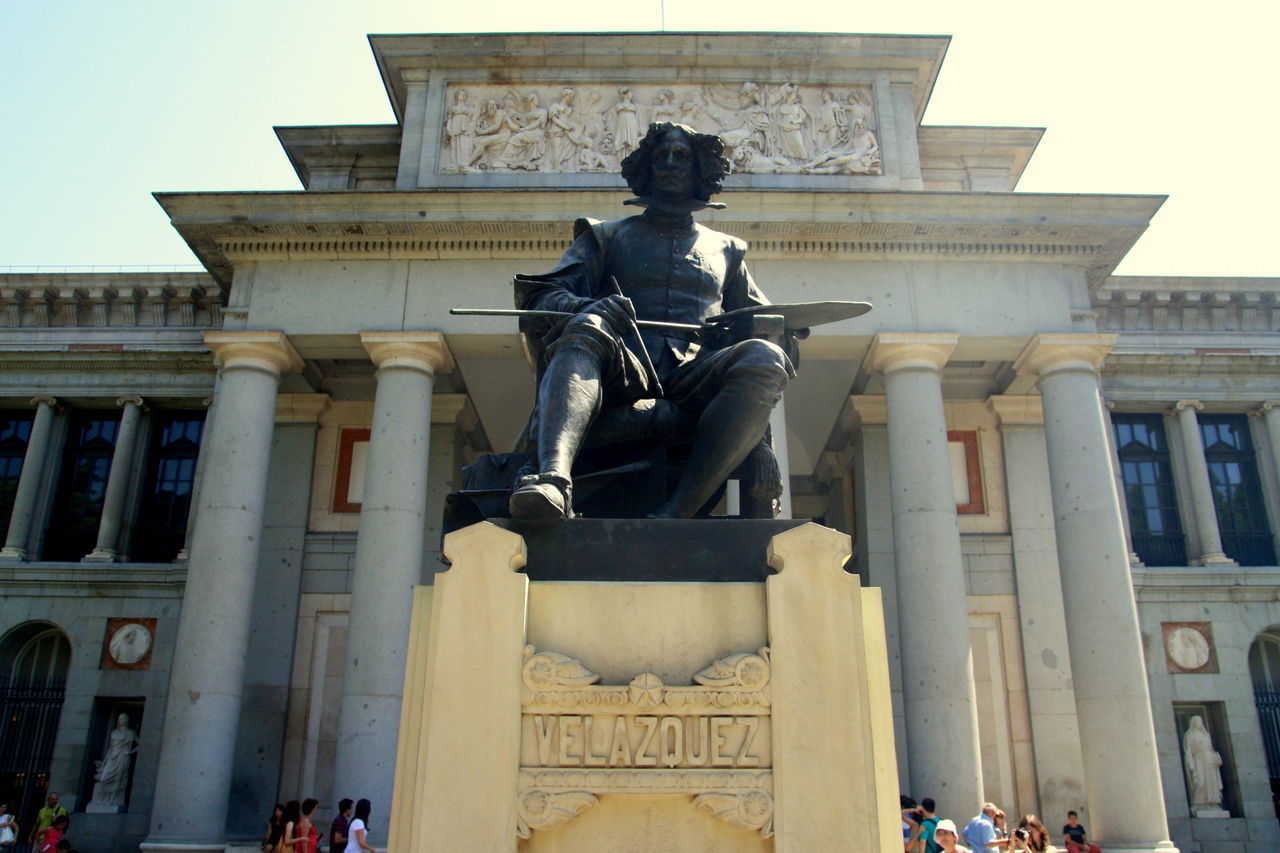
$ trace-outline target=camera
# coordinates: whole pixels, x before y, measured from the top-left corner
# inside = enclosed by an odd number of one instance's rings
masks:
[[[1028,837],[1028,832],[1024,829],[1020,828],[1014,831],[1015,837],[1020,840],[1026,840]]]

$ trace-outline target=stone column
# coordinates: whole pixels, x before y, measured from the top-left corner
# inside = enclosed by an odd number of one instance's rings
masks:
[[[375,809],[386,816],[391,804],[407,646],[412,610],[412,588],[422,583],[432,399],[435,372],[452,369],[452,360],[442,334],[437,332],[369,332],[360,337],[377,369],[377,384],[354,569],[335,772],[343,790],[371,800]],[[389,819],[376,822],[370,834],[374,845],[384,843]]]
[[[133,461],[143,403],[142,397],[118,397],[116,404],[124,407],[112,458],[95,547],[92,552],[84,557],[83,562],[113,562],[120,556],[117,548],[128,488],[133,471]]]
[[[1043,423],[1042,400],[1037,396],[992,396],[986,401],[989,408],[998,418],[1003,450],[1016,586],[1020,593],[1017,602],[1040,815],[1064,815],[1084,802],[1084,775],[1064,613]]]
[[[19,479],[4,548],[0,552],[0,559],[26,560],[30,555],[27,549],[41,483],[44,475],[56,399],[49,396],[36,396],[30,401],[36,410]]]
[[[1261,408],[1271,447],[1271,459],[1277,478],[1277,482],[1280,483],[1280,401],[1266,401]]]
[[[1208,474],[1203,439],[1196,414],[1203,406],[1199,400],[1180,400],[1174,406],[1179,426],[1191,494],[1193,513],[1199,541],[1200,556],[1192,561],[1192,565],[1217,566],[1234,566],[1238,564],[1226,556],[1223,549],[1210,480]]]
[[[166,707],[150,832],[143,850],[222,853],[224,846],[228,803],[251,625],[252,603],[260,553],[277,390],[281,374],[301,370],[302,359],[282,332],[207,332],[204,339],[221,367],[219,417],[207,445],[210,461],[200,497]]]
[[[1043,334],[1034,337],[1014,364],[1016,372],[1037,376],[1042,398],[1051,492],[1068,642],[1082,752],[1091,833],[1106,849],[1171,850],[1137,611],[1111,463],[1099,387],[1098,366],[1114,344],[1115,335]]]
[[[966,585],[952,485],[941,386],[941,369],[957,342],[956,334],[883,333],[876,336],[867,358],[869,367],[884,374],[887,422],[894,552],[910,783],[909,790],[934,797],[942,813],[966,814],[981,806],[983,793],[976,704],[966,598]]]

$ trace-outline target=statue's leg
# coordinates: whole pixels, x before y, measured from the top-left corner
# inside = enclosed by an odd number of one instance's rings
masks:
[[[586,434],[602,406],[604,366],[613,355],[616,343],[604,320],[597,316],[583,314],[572,319],[559,339],[554,343],[550,361],[538,387],[538,432],[537,439],[538,473],[522,479],[509,499],[509,510],[513,518],[525,520],[553,520],[572,516],[572,466]]]
[[[769,417],[792,373],[789,360],[779,347],[764,340],[748,340],[708,357],[720,361],[709,375],[700,377],[696,383],[702,396],[708,394],[705,389],[714,383],[719,388],[700,415],[696,427],[693,446],[683,475],[674,493],[653,516],[659,518],[690,518],[699,510],[760,441],[768,424]]]

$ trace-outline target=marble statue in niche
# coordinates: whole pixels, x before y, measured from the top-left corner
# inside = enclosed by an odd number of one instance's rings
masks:
[[[129,781],[132,755],[137,751],[138,737],[136,731],[130,728],[128,714],[120,713],[117,718],[116,727],[110,732],[104,749],[103,758],[95,763],[94,784],[92,798],[85,810],[91,813],[115,813],[123,810]]]
[[[1214,749],[1211,737],[1200,715],[1191,716],[1183,742],[1183,749],[1188,791],[1190,796],[1193,812],[1221,812],[1223,785],[1220,769],[1223,763],[1220,753]]]
[[[737,173],[876,175],[883,173],[869,86],[823,86],[751,81],[736,83],[653,85],[550,85],[515,88],[497,83],[446,87],[443,134],[444,144],[439,169],[443,173],[532,172],[561,174],[612,171],[638,146],[642,129],[652,122],[674,122],[721,138]]]

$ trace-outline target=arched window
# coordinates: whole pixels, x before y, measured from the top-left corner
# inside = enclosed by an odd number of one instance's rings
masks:
[[[0,639],[0,801],[8,803],[20,826],[29,827],[47,792],[50,766],[64,697],[64,687],[71,658],[71,646],[65,634],[55,626],[42,622],[29,622],[14,628]]]
[[[1276,812],[1280,817],[1280,626],[1273,626],[1257,636],[1249,651],[1249,664],[1256,704]]]

